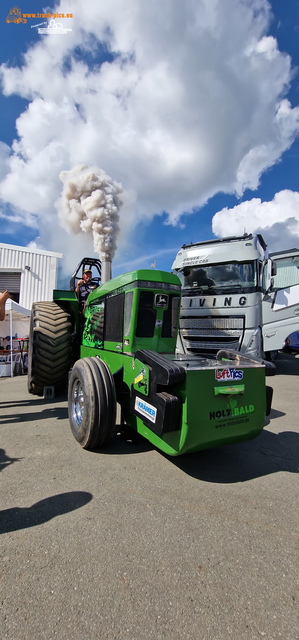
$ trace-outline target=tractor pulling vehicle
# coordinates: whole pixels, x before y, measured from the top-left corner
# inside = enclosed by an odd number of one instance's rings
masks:
[[[235,352],[222,350],[214,357],[206,358],[181,354],[175,355],[181,298],[181,284],[177,275],[156,270],[138,270],[124,274],[106,282],[89,294],[86,307],[84,325],[81,329],[76,296],[74,292],[76,279],[81,267],[92,264],[92,260],[84,258],[71,280],[72,291],[54,291],[53,301],[35,303],[32,309],[30,331],[28,389],[30,393],[42,395],[45,386],[53,385],[58,393],[68,385],[69,420],[73,435],[83,448],[91,450],[103,447],[109,443],[114,433],[116,417],[116,403],[120,404],[122,421],[147,439],[156,447],[171,456],[252,439],[260,434],[271,408],[272,388],[265,385],[265,374],[275,374],[275,366],[260,360],[253,360]]]

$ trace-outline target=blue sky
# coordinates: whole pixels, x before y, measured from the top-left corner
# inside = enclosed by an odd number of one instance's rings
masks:
[[[1,6],[1,35],[2,91],[0,95],[0,191],[1,241],[24,246],[30,244],[64,253],[63,271],[70,274],[82,255],[95,255],[92,236],[82,232],[73,237],[66,232],[57,213],[62,186],[59,174],[81,163],[99,167],[124,188],[124,204],[120,212],[120,233],[113,265],[114,275],[138,267],[148,267],[156,259],[157,268],[169,270],[180,244],[213,238],[213,233],[224,236],[245,231],[262,232],[272,250],[299,246],[299,197],[298,193],[299,127],[299,0],[253,0],[247,3],[240,0],[166,0],[162,5],[156,0],[149,5],[139,0],[111,0],[108,6],[103,0],[69,1],[48,5],[33,1],[18,4],[22,13],[71,12],[74,18],[58,21],[72,30],[61,36],[38,34],[37,24],[44,20],[31,18],[24,24],[7,23],[6,18],[13,4],[4,0]]]

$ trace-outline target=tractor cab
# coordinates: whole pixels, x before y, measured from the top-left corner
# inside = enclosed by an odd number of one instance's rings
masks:
[[[87,269],[91,270],[92,274],[91,284],[96,288],[100,287],[101,279],[101,260],[94,258],[85,257],[80,262],[73,273],[70,280],[69,291],[57,289],[53,291],[53,301],[59,304],[65,308],[71,317],[73,328],[73,333],[79,336],[80,340],[82,335],[82,323],[80,319],[78,300],[75,290],[78,282],[82,277],[83,272]]]
[[[180,291],[181,287],[179,279],[176,275],[156,270],[147,270],[143,269],[127,273],[106,282],[100,288],[89,295],[85,315],[86,319],[83,336],[83,346],[91,347],[130,354],[134,353],[139,349],[149,349],[154,350],[158,353],[174,353],[175,349],[181,297]]]
[[[100,259],[84,257],[81,261],[76,268],[71,277],[70,282],[70,291],[75,291],[78,282],[81,278],[84,271],[88,268],[92,273],[92,277],[91,284],[96,286],[100,286],[101,278],[101,263]]]

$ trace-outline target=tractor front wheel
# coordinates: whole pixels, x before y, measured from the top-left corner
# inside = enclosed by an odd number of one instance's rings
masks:
[[[69,420],[72,432],[75,438],[83,448],[90,450],[106,446],[110,441],[114,432],[116,417],[116,397],[114,380],[108,367],[105,362],[96,357],[79,359],[73,367],[69,382],[68,401]]]

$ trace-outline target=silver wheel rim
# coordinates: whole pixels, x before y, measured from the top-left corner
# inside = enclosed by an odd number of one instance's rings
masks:
[[[72,393],[72,415],[74,423],[79,427],[81,426],[83,420],[84,410],[84,398],[83,389],[81,383],[78,378],[73,384]]]

